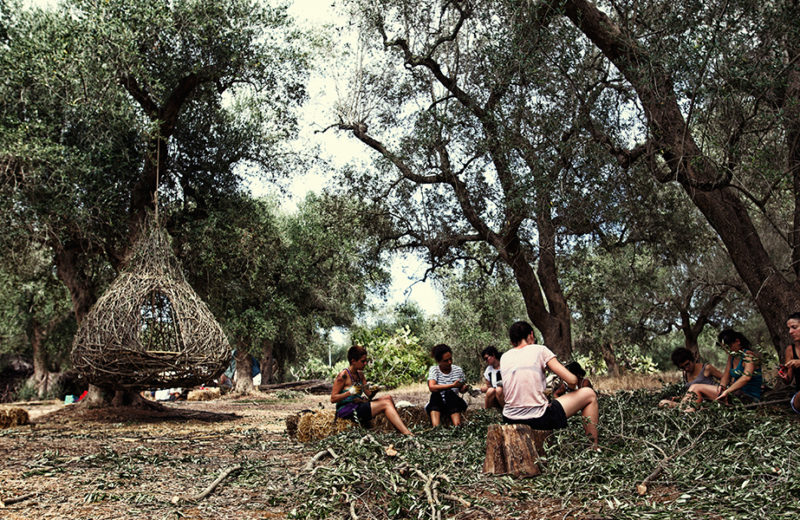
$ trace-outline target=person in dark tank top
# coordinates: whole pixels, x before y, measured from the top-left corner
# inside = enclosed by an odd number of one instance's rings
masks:
[[[789,315],[787,322],[787,326],[789,334],[793,343],[787,346],[784,353],[784,360],[779,370],[779,376],[785,383],[790,384],[794,383],[795,392],[790,401],[790,406],[796,413],[800,413],[800,354],[800,315],[800,311]]]

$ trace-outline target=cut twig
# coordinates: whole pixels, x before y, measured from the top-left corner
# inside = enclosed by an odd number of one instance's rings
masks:
[[[0,500],[0,508],[10,505],[25,501],[38,495],[36,493],[31,493],[23,495],[6,499]]]
[[[635,487],[639,495],[643,495],[647,493],[649,484],[660,475],[669,463],[672,460],[690,451],[697,443],[703,435],[709,431],[708,427],[696,437],[692,441],[687,447],[671,455],[664,458],[658,463],[656,467],[640,484]]]
[[[212,493],[217,486],[226,478],[231,474],[241,469],[241,465],[236,465],[226,469],[206,488],[199,494],[193,496],[185,499],[185,500],[193,502],[197,502],[202,500]]]
[[[304,470],[311,470],[317,462],[327,455],[331,455],[335,460],[336,456],[332,451],[333,450],[327,449],[329,450],[323,450],[317,453],[308,461],[304,467]]]
[[[783,399],[757,402],[744,405],[741,405],[740,408],[750,408],[763,406],[777,404],[785,404],[789,402],[788,397]]]

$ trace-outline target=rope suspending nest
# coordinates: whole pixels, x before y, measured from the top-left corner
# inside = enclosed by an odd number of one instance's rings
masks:
[[[169,235],[161,229],[155,218],[149,213],[140,237],[134,245],[121,273],[85,317],[74,339],[72,351],[73,365],[97,386],[117,389],[138,390],[149,388],[184,387],[207,383],[227,367],[231,353],[225,334],[206,305],[185,280],[178,260],[171,249]]]

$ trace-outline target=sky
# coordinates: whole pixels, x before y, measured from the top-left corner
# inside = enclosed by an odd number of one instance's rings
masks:
[[[309,99],[304,107],[300,122],[300,138],[297,144],[298,149],[313,149],[317,146],[333,169],[355,160],[365,164],[371,160],[363,144],[343,133],[330,130],[324,133],[316,132],[334,121],[332,107],[335,100],[336,85],[334,79],[325,75],[323,70],[319,70],[312,75],[308,88]],[[385,306],[391,308],[399,303],[409,301],[417,303],[428,315],[440,314],[443,306],[443,294],[429,281],[421,282],[427,265],[419,255],[410,253],[403,255],[395,255],[390,266],[392,280]],[[342,18],[332,6],[332,0],[294,0],[289,8],[290,13],[302,28],[312,29],[327,24],[343,22]],[[292,212],[309,191],[319,193],[330,179],[329,172],[315,171],[295,176],[290,182],[286,193],[280,196],[282,210]],[[279,187],[253,179],[249,186],[255,196],[280,194]],[[26,4],[46,8],[56,6],[59,0],[27,0]],[[381,307],[382,300],[375,295],[370,303]]]

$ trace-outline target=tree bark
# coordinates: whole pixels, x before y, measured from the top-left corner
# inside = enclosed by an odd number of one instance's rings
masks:
[[[648,125],[654,140],[671,173],[666,179],[653,172],[661,182],[677,180],[689,197],[721,238],[737,271],[747,287],[769,330],[774,347],[779,353],[784,341],[784,323],[787,312],[795,309],[800,298],[800,284],[787,280],[768,254],[742,200],[734,189],[730,187],[713,161],[702,153],[680,109],[671,76],[662,63],[637,44],[637,39],[620,27],[588,0],[566,0],[563,11],[576,27],[583,32],[622,73],[635,90],[644,110]]]
[[[614,377],[618,377],[622,374],[613,348],[613,344],[609,342],[602,342],[600,348],[602,357],[606,364],[608,374]]]
[[[238,394],[247,395],[253,393],[255,390],[252,377],[252,357],[240,344],[235,353],[236,367],[234,385],[233,391]]]
[[[50,390],[51,382],[54,380],[53,375],[49,369],[49,362],[47,354],[43,344],[47,332],[43,326],[34,320],[31,327],[31,342],[33,353],[33,358],[34,372],[29,380],[29,384],[32,384],[37,391],[38,398],[43,399]]]
[[[546,430],[534,430],[526,425],[501,425],[495,424],[488,427],[487,436],[486,451],[483,473],[501,475],[510,474],[516,477],[529,477],[538,475],[542,473],[538,457],[544,456],[544,443],[553,431]]]
[[[274,383],[273,379],[274,375],[273,365],[274,361],[273,351],[274,347],[274,342],[270,340],[266,340],[264,343],[260,363],[262,378],[262,385]]]

